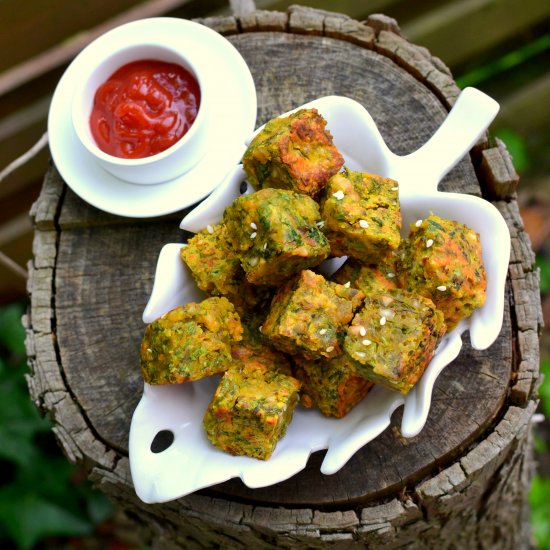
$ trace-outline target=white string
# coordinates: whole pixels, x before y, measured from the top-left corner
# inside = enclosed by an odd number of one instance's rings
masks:
[[[22,155],[14,160],[0,172],[0,182],[1,182],[16,170],[37,155],[48,143],[48,135],[46,131],[31,148]],[[26,270],[4,253],[0,251],[0,265],[2,265],[8,269],[18,277],[26,280],[28,276]]]
[[[48,141],[48,134],[46,131],[35,144],[27,151],[22,155],[14,160],[0,172],[0,183],[12,173],[31,159],[35,156],[47,145]]]
[[[26,281],[28,277],[27,271],[23,268],[17,263],[4,253],[0,251],[0,264],[7,268],[18,277]]]

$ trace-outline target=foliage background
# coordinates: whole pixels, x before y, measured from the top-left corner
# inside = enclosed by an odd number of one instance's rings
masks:
[[[30,399],[25,378],[27,370],[24,342],[25,333],[20,320],[27,306],[20,301],[0,307],[0,549],[9,550],[82,548],[104,550],[114,549],[121,550],[138,547],[121,529],[125,525],[118,520],[113,504],[102,494],[92,489],[84,472],[71,465],[62,454],[56,442],[48,419],[41,417]]]

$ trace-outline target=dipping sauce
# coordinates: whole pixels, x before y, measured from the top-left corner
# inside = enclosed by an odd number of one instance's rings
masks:
[[[155,60],[141,60],[124,65],[111,75],[96,91],[90,121],[92,134],[99,148],[104,152],[120,158],[143,158],[162,152],[174,144],[186,134],[196,118],[200,104],[200,89],[197,81],[191,73],[179,65]]]

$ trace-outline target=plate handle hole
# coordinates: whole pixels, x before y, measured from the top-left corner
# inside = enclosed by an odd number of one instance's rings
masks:
[[[174,433],[169,430],[161,430],[154,437],[150,447],[151,452],[158,454],[164,451],[169,448],[172,444],[174,440]]]

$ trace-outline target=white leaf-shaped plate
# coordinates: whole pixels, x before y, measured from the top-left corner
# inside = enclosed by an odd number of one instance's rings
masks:
[[[478,91],[465,91],[441,127],[425,146],[410,155],[399,157],[387,150],[369,113],[360,105],[347,98],[331,96],[311,102],[307,107],[316,107],[326,120],[335,142],[350,169],[368,171],[399,180],[404,232],[413,221],[431,213],[465,223],[480,233],[488,284],[486,304],[444,337],[422,378],[406,396],[378,386],[343,419],[326,418],[318,412],[298,406],[287,432],[268,461],[229,455],[211,445],[203,431],[202,418],[218,382],[218,377],[177,386],[153,386],[145,384],[143,396],[133,415],[130,433],[130,466],[137,495],[147,503],[168,501],[238,476],[250,488],[267,486],[285,480],[303,469],[312,451],[327,449],[321,468],[323,474],[335,473],[362,447],[387,429],[395,408],[404,405],[401,431],[404,437],[412,437],[422,430],[429,412],[433,386],[440,372],[458,356],[462,345],[461,333],[469,329],[473,348],[483,349],[489,346],[499,334],[502,322],[504,299],[504,286],[509,258],[510,240],[505,222],[493,206],[479,198],[436,191],[438,182],[470,148],[494,117],[499,106]],[[174,307],[204,298],[178,255],[182,244],[172,243],[164,246],[159,256],[152,294],[143,315],[144,322],[149,323]],[[237,166],[211,195],[186,216],[181,225],[184,230],[196,231],[219,221],[224,208],[240,195],[244,174],[241,166]],[[173,433],[172,443],[160,452],[152,445],[159,432]],[[423,169],[430,152],[439,159]],[[329,263],[325,266],[328,273],[338,267]]]

